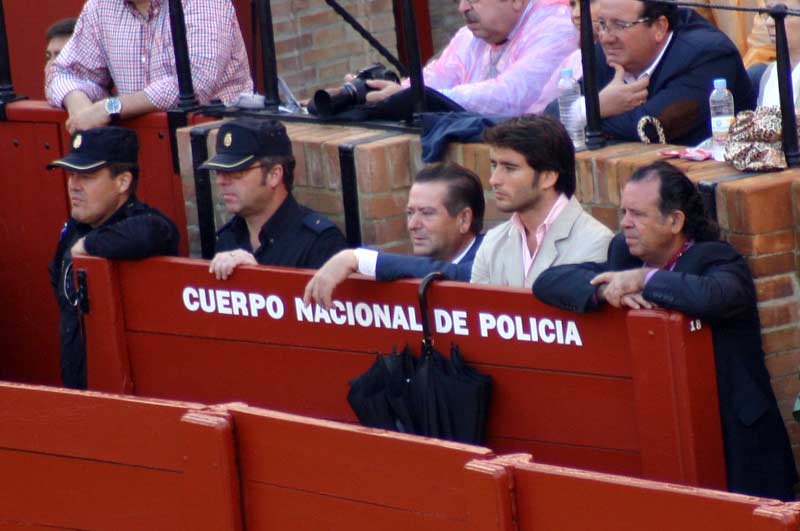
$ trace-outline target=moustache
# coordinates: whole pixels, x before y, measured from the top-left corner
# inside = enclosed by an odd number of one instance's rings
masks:
[[[476,23],[480,21],[478,16],[470,12],[468,12],[463,15],[466,22],[467,23]]]

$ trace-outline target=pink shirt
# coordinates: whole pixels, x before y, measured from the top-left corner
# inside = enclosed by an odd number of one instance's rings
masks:
[[[108,96],[112,80],[118,94],[127,94],[143,91],[151,102],[160,109],[168,109],[177,105],[179,93],[169,18],[169,10],[167,0],[151,0],[148,16],[141,15],[130,0],[88,0],[78,20],[74,34],[47,72],[45,90],[48,101],[54,106],[62,108],[64,99],[71,91],[83,91],[93,102]],[[230,0],[183,0],[194,88],[201,105],[217,98],[227,103],[235,100],[241,92],[252,92],[253,88],[246,52],[234,8]]]
[[[557,95],[554,89],[543,90],[554,71],[566,56],[577,49],[577,32],[571,20],[567,0],[531,0],[505,44],[494,45],[475,37],[466,26],[459,30],[439,57],[428,64],[423,71],[425,84],[448,96],[469,111],[504,116],[515,116],[527,113],[540,113]]]
[[[535,237],[537,243],[536,248],[532,254],[527,244],[527,232],[518,214],[514,213],[510,219],[513,226],[519,231],[521,238],[523,269],[526,278],[535,260],[542,242],[544,239],[549,229],[567,205],[569,201],[564,194],[560,194],[544,221],[536,228]]]

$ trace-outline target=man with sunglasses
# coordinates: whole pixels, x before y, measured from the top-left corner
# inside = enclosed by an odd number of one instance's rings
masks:
[[[753,90],[737,49],[730,39],[694,11],[655,1],[627,0],[597,0],[593,7],[594,28],[597,39],[596,58],[602,128],[605,134],[614,139],[632,141],[640,140],[639,129],[653,138],[653,129],[640,123],[645,116],[656,118],[663,128],[667,142],[692,145],[710,136],[710,121],[708,99],[715,78],[725,78],[734,98],[737,111],[752,109],[755,103]],[[581,99],[576,104],[577,114],[585,119],[585,104]]]
[[[273,265],[306,268],[319,268],[327,259],[346,247],[345,238],[333,222],[320,214],[300,205],[291,194],[295,161],[285,127],[278,121],[240,118],[221,125],[216,142],[216,154],[199,168],[215,171],[218,189],[227,211],[235,216],[218,231],[215,255],[208,270],[218,278],[226,280],[239,265]]]

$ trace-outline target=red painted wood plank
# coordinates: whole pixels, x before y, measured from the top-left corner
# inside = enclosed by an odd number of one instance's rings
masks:
[[[345,501],[390,508],[396,511],[425,513],[447,519],[464,518],[464,501],[462,468],[472,458],[492,456],[491,451],[485,448],[433,440],[267,411],[233,405],[227,408],[235,419],[240,466],[246,507],[254,485],[269,485],[279,489],[303,492]]]

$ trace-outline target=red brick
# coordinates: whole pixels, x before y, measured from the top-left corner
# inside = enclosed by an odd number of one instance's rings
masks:
[[[402,254],[412,254],[412,247],[409,241],[403,243],[394,243],[388,244],[381,246],[381,250],[388,252]]]
[[[793,228],[768,234],[744,235],[746,234],[732,234],[728,237],[728,241],[742,254],[746,256],[753,256],[791,251],[795,248],[795,236]]]
[[[795,373],[794,375],[772,379],[772,384],[777,400],[784,401],[794,400],[800,392],[800,380]]]
[[[364,195],[362,194],[359,200],[362,217],[364,219],[380,219],[392,216],[404,215],[407,201],[407,194],[396,192],[387,193]]]
[[[366,46],[364,42],[358,41],[345,41],[326,46],[315,48],[302,52],[302,60],[304,65],[310,65],[326,61],[337,58],[342,58],[363,52]]]
[[[798,300],[792,298],[783,300],[771,301],[768,303],[759,305],[759,312],[762,329],[766,329],[795,323],[798,319]]]
[[[604,224],[612,230],[612,232],[617,232],[619,229],[619,209],[616,207],[592,206],[589,213],[596,219]]]
[[[302,14],[299,19],[299,24],[302,31],[308,31],[318,27],[323,26],[337,22],[339,18],[337,14],[331,10],[326,9],[321,12],[313,14]]]
[[[798,370],[800,367],[800,351],[796,350],[788,352],[766,355],[765,363],[773,379],[785,376],[789,376],[798,377]]]
[[[794,223],[791,200],[791,184],[800,177],[800,171],[793,170],[779,173],[760,175],[752,178],[720,183],[719,190],[726,195],[725,204],[727,211],[727,228],[737,232],[752,234],[768,233],[792,227]]]
[[[303,34],[291,37],[280,40],[276,40],[275,45],[276,54],[280,55],[295,52],[310,47],[312,44],[312,36],[308,34]]]
[[[476,173],[481,179],[484,188],[489,188],[488,182],[491,175],[491,167],[489,155],[489,147],[484,144],[463,144],[463,165],[467,168]]]
[[[762,329],[763,350],[768,354],[776,353],[785,351],[794,350],[800,347],[800,328],[795,326],[764,332]]]
[[[793,271],[795,267],[794,253],[790,252],[781,253],[748,258],[748,264],[754,277],[761,277],[770,276]]]
[[[357,146],[354,153],[355,157],[359,191],[362,193],[371,193],[386,192],[390,191],[390,182],[386,157],[386,151],[382,145],[370,144],[364,144]]]
[[[387,218],[378,221],[375,223],[377,243],[386,243],[406,240],[408,236],[405,216],[396,216]]]
[[[764,301],[792,296],[796,293],[794,282],[794,274],[785,274],[778,276],[760,279],[756,279],[755,283],[757,295],[759,301]]]
[[[594,184],[595,180],[593,159],[583,155],[590,152],[581,152],[576,155],[576,194],[578,198],[582,203],[597,202],[598,198],[596,197]]]

